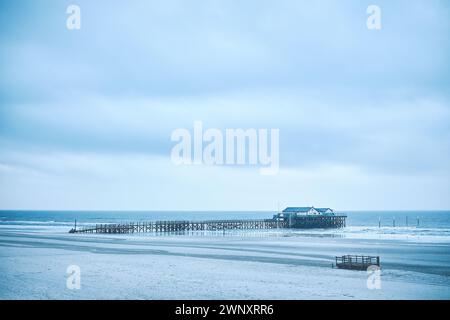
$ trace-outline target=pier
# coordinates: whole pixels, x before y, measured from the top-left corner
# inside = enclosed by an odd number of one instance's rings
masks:
[[[326,216],[318,215],[316,216],[298,216],[286,219],[286,228],[302,229],[325,228],[344,228],[346,225],[346,215],[342,215]]]
[[[340,228],[345,227],[345,216],[300,216],[295,218],[285,219],[253,219],[231,220],[216,220],[194,221],[160,221],[138,222],[115,224],[97,224],[91,227],[75,228],[71,229],[69,233],[89,233],[112,234],[149,233],[163,233],[193,231],[214,231],[237,230],[273,229],[282,228],[294,228],[299,229],[322,228]]]
[[[78,229],[79,230],[71,229],[72,233],[149,233],[153,232],[160,233],[174,232],[193,231],[208,231],[235,230],[244,229],[248,230],[282,228],[286,227],[284,222],[271,219],[260,219],[256,220],[218,220],[196,221],[157,221],[130,223],[118,224],[98,224],[94,227],[89,227]]]

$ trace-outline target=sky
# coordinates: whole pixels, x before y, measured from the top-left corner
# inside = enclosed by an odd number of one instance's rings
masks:
[[[450,3],[445,0],[395,0],[243,1],[231,0],[105,1],[0,0],[0,209],[43,210],[274,210],[287,206],[331,207],[340,210],[450,210]],[[277,175],[264,176],[253,166],[175,165],[171,160],[171,133],[178,128],[192,130],[195,120],[202,121],[204,128],[253,128],[280,129],[280,168]],[[367,29],[367,7],[373,3],[381,9],[381,30]],[[81,30],[68,30],[66,7],[78,4],[81,14]]]

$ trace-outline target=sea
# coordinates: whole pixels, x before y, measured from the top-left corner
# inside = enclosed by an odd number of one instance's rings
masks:
[[[256,233],[260,235],[268,234],[282,236],[307,236],[312,237],[325,236],[355,238],[403,239],[407,240],[437,242],[450,242],[450,211],[418,211],[351,211],[338,213],[347,215],[346,227],[342,229],[329,229],[295,230],[291,229],[277,230],[263,230]],[[1,210],[0,215],[0,232],[12,229],[26,231],[57,232],[67,232],[74,227],[75,220],[78,228],[97,224],[134,222],[164,220],[207,220],[212,219],[216,220],[235,219],[269,219],[277,212],[269,211],[179,211],[44,211]],[[232,236],[232,232],[227,232]]]

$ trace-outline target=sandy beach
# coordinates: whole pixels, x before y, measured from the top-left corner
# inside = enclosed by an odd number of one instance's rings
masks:
[[[294,233],[263,234],[193,235],[106,235],[68,234],[64,228],[52,230],[33,228],[26,229],[3,226],[0,231],[0,272],[2,276],[0,291],[0,299],[450,299],[450,243],[433,243],[411,239],[373,239],[353,237],[299,235]],[[368,273],[364,271],[350,271],[331,268],[335,256],[345,254],[368,254],[381,256],[381,289],[368,289],[367,284]],[[70,289],[65,285],[68,277],[67,269],[71,265],[80,266],[81,289]]]

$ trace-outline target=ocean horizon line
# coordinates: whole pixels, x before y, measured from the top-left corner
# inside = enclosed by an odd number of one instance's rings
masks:
[[[137,210],[131,209],[0,209],[0,212],[44,212],[84,212],[88,213],[97,212],[143,212],[141,213],[150,212],[177,212],[196,213],[200,213],[204,212],[207,213],[216,212],[225,213],[229,212],[231,213],[266,212],[277,212],[280,210],[266,210],[258,209],[252,210],[248,209],[242,210],[210,210],[206,209],[198,210],[159,209],[141,209]],[[346,212],[352,213],[363,212],[371,213],[378,212],[396,212],[400,213],[405,212],[450,212],[450,208],[448,209],[404,209],[400,210],[396,209],[353,209],[349,210],[343,209],[333,209],[334,211],[339,213]]]

